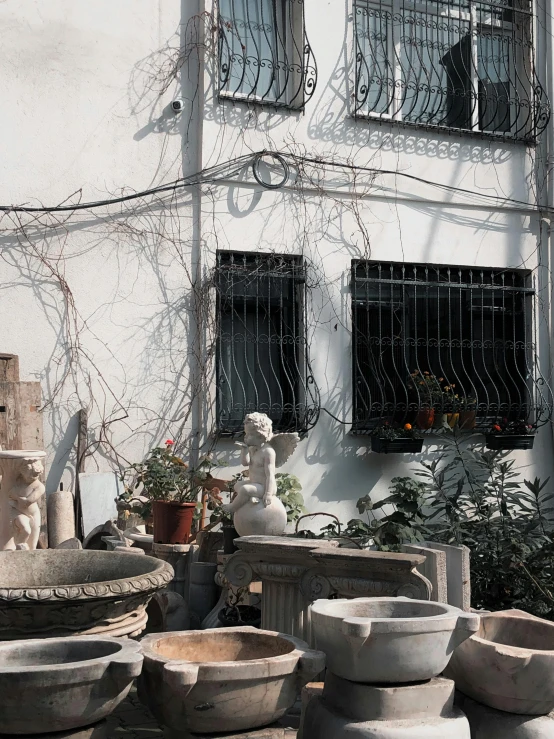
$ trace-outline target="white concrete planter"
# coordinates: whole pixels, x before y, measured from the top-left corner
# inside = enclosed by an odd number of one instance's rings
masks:
[[[441,673],[448,663],[454,649],[478,629],[479,617],[445,604],[399,597],[395,598],[365,598],[316,601],[311,608],[312,627],[317,645],[327,656],[327,666],[335,674],[352,681],[364,683],[404,683],[429,679]]]
[[[91,636],[83,637],[13,641],[0,644],[0,734],[31,734],[61,731],[87,726],[100,721],[111,713],[127,695],[134,678],[140,673],[143,661],[139,644],[131,640]]]
[[[455,680],[457,688],[465,694],[485,705],[498,710],[516,714],[545,715],[554,711],[554,624],[534,617],[513,615],[508,612],[482,616],[479,631],[456,649],[448,669],[448,676]]]
[[[287,635],[246,627],[147,635],[141,642],[144,658],[144,669],[138,683],[139,697],[150,709],[160,723],[174,730],[202,733],[240,731],[267,725],[283,716],[294,703],[302,687],[325,668],[325,654],[310,649],[304,642]]]

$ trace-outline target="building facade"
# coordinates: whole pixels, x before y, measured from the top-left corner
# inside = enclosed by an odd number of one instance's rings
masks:
[[[276,430],[299,432],[302,441],[286,469],[300,477],[308,509],[353,518],[358,497],[384,494],[391,479],[439,453],[442,423],[484,434],[498,424],[525,424],[536,434],[533,449],[513,453],[526,478],[552,475],[550,221],[552,210],[552,42],[549,5],[518,0],[439,0],[432,2],[353,0],[246,0],[82,2],[7,0],[0,5],[2,43],[4,206],[1,223],[2,351],[18,354],[23,377],[42,381],[46,438],[51,465],[47,489],[71,481],[77,410],[87,408],[90,420],[87,470],[107,469],[140,459],[146,450],[171,436],[195,457],[212,450],[231,474],[240,468],[235,445],[245,412],[268,412]],[[382,426],[400,428],[407,424],[425,431],[422,456],[371,453],[371,434]]]

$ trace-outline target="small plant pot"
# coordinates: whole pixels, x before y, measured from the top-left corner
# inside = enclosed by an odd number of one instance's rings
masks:
[[[486,434],[486,448],[493,450],[529,450],[533,448],[535,435],[527,434],[520,435],[514,434]]]
[[[454,428],[459,424],[460,414],[458,413],[450,413],[448,414],[447,415],[447,423],[449,427],[453,429]]]
[[[421,410],[417,413],[416,420],[416,424],[419,429],[425,430],[430,429],[433,427],[435,419],[435,412],[433,408]]]
[[[218,614],[218,618],[223,627],[231,627],[250,626],[258,628],[261,624],[261,611],[258,607],[243,605],[232,607],[226,607],[220,610]]]
[[[153,539],[155,543],[170,544],[187,544],[190,537],[194,513],[196,508],[196,503],[181,503],[173,501],[153,501],[153,507],[154,529]]]
[[[379,453],[402,453],[411,454],[420,453],[422,450],[423,439],[411,438],[398,438],[390,440],[374,436],[371,440],[372,451]]]
[[[240,536],[233,525],[226,525],[222,527],[224,540],[223,546],[223,550],[224,554],[234,554],[238,549],[233,541]]]
[[[461,430],[472,430],[476,427],[477,416],[476,411],[463,411],[459,413],[459,418],[458,425]]]

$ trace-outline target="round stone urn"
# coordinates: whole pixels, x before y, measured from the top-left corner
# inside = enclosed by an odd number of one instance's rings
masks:
[[[479,617],[446,604],[400,597],[392,598],[371,598],[318,600],[311,607],[311,621],[317,647],[327,654],[327,666],[334,674],[354,682],[367,683],[406,683],[430,679],[440,674],[448,664],[454,648],[470,637],[479,628]]]
[[[116,636],[134,636],[141,633],[147,622],[146,607],[155,592],[167,586],[173,577],[173,569],[167,563],[151,557],[126,553],[88,550],[57,550],[0,552],[0,640],[93,634]]]
[[[448,668],[448,677],[455,679],[457,689],[482,704],[498,710],[515,714],[544,715],[554,711],[554,623],[526,615],[518,616],[518,610],[481,615],[481,625],[477,633],[456,649]]]
[[[294,703],[302,687],[325,668],[325,657],[323,653],[309,649],[306,643],[288,635],[246,627],[147,635],[141,642],[144,658],[144,668],[138,683],[139,698],[152,712],[159,722],[176,731],[200,733],[243,731],[270,724],[284,715]]]
[[[143,661],[139,644],[131,640],[106,637],[77,637],[69,640],[64,638],[14,641],[0,644],[0,734],[17,735],[42,734],[79,728],[99,722],[111,713],[127,695],[134,679],[141,671]]]

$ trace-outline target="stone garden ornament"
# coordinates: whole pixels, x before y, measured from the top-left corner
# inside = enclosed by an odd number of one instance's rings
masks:
[[[253,413],[246,416],[244,424],[245,435],[243,443],[238,443],[241,448],[241,464],[249,467],[248,478],[238,481],[234,488],[237,497],[223,509],[233,514],[234,526],[240,536],[259,535],[279,536],[283,534],[287,523],[286,509],[276,494],[277,488],[275,473],[276,468],[282,466],[294,452],[299,442],[298,433],[285,433],[273,435],[272,430],[272,420],[265,414]]]
[[[0,474],[2,478],[0,490],[0,551],[27,550],[36,550],[39,538],[41,525],[41,514],[38,502],[45,492],[45,487],[40,478],[44,471],[43,461],[46,455],[43,451],[0,451]]]

